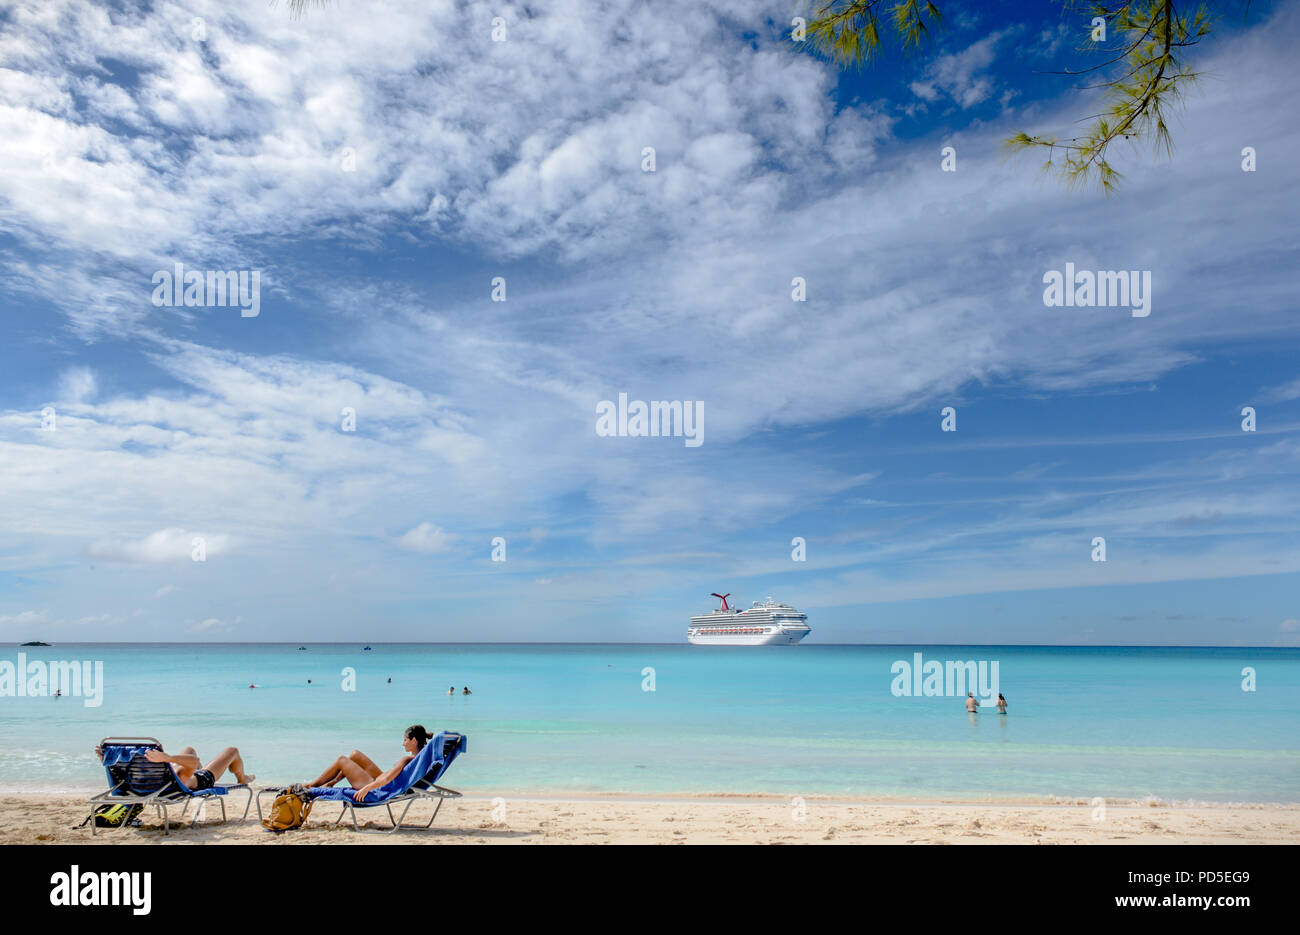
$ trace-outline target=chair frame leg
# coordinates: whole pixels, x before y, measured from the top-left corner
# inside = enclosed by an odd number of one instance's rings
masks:
[[[342,808],[334,824],[337,826],[342,820],[345,814],[350,814],[354,830],[359,833],[382,834],[392,834],[403,829],[406,816],[415,801],[425,799],[436,799],[435,810],[424,826],[409,826],[410,830],[426,830],[431,829],[445,799],[455,797],[460,797],[460,793],[453,793],[449,795],[425,796],[413,796],[407,799],[399,817],[394,817],[390,803],[385,803],[392,827],[388,829],[364,828],[360,827],[356,817],[357,809],[354,804],[347,800],[341,800]]]

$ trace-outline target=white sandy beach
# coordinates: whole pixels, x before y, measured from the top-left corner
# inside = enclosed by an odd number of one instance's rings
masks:
[[[264,832],[251,812],[248,822],[219,825],[205,822],[164,835],[156,811],[143,815],[144,827],[102,831],[92,838],[89,827],[76,828],[89,811],[83,796],[65,795],[49,800],[30,794],[17,794],[0,803],[0,844],[66,843],[285,844],[387,843],[552,844],[602,843],[703,844],[1300,844],[1300,805],[1111,805],[1099,820],[1090,804],[999,803],[995,804],[806,800],[802,815],[789,800],[746,797],[733,799],[667,798],[656,801],[614,797],[576,799],[467,797],[445,803],[432,831],[407,830],[391,835],[357,834],[348,826],[333,826],[339,807],[321,802],[303,829],[279,835]],[[408,820],[427,821],[432,805],[415,805]],[[372,813],[371,824],[377,828],[383,811]]]

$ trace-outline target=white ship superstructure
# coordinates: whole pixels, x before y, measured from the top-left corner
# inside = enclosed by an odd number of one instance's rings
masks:
[[[721,607],[708,614],[692,616],[687,636],[690,643],[704,645],[791,645],[799,642],[810,632],[806,615],[786,604],[776,602],[769,596],[765,602],[754,601],[750,608],[742,610],[728,605],[727,600],[730,595],[712,594],[721,600]]]

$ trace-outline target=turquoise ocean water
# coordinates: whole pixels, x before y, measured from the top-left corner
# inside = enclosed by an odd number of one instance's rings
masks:
[[[104,780],[90,749],[105,734],[150,734],[172,749],[191,744],[206,758],[228,743],[239,746],[261,782],[307,780],[337,755],[358,747],[385,767],[399,756],[402,730],[410,723],[467,733],[470,747],[445,782],[470,794],[741,793],[988,800],[1049,797],[1231,802],[1300,802],[1300,649],[1223,649],[899,646],[696,647],[684,645],[517,645],[377,644],[367,653],[358,645],[210,644],[71,644],[9,651],[3,659],[100,660],[104,666],[104,703],[87,708],[79,698],[0,697],[0,791],[95,789]],[[995,661],[1011,713],[967,716],[960,697],[900,698],[891,694],[891,665],[920,651],[925,659]],[[1256,671],[1257,691],[1242,691],[1243,669]],[[356,691],[342,690],[344,667],[356,670]],[[646,666],[654,669],[654,691],[644,691]]]

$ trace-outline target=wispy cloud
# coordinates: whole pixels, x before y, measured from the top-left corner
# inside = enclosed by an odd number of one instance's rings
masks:
[[[75,367],[65,370],[59,377],[58,400],[74,403],[82,403],[94,396],[97,388],[97,380],[93,371],[85,367]]]
[[[1282,402],[1300,399],[1300,376],[1294,380],[1262,391],[1260,398],[1267,402]]]
[[[909,85],[914,94],[928,102],[936,102],[945,96],[963,108],[969,108],[985,102],[994,94],[996,86],[994,78],[987,72],[994,61],[998,45],[1004,40],[1021,32],[1020,27],[1012,27],[991,34],[975,42],[960,52],[940,55],[926,67],[923,78]]]

